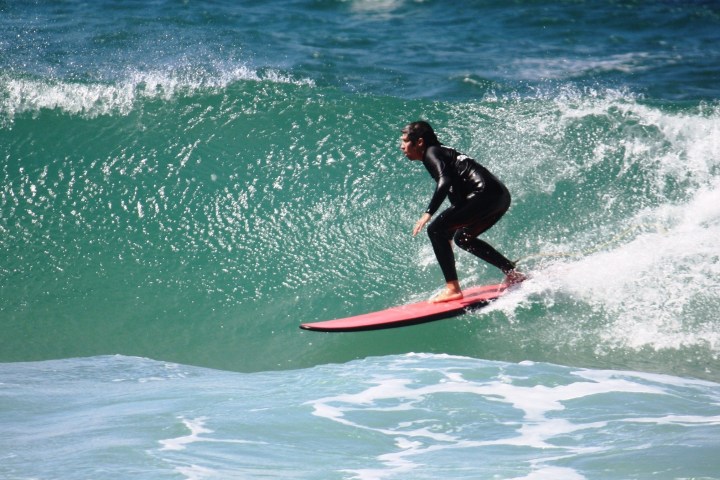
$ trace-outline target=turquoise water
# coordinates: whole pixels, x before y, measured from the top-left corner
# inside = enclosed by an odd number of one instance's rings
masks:
[[[118,356],[0,365],[3,396],[0,475],[4,478],[292,478],[337,479],[435,478],[571,479],[718,478],[717,435],[720,424],[718,383],[636,372],[579,369],[532,362],[508,363],[449,356],[412,354],[369,358],[341,365],[328,364],[304,370],[245,374]]]
[[[720,9],[713,2],[530,2],[288,1],[275,2],[0,2],[0,405],[5,478],[264,478],[599,478],[718,478],[719,464],[708,452],[717,449],[720,366],[720,255],[720,110],[718,82]],[[513,209],[485,237],[531,274],[531,281],[481,312],[410,328],[353,334],[321,334],[298,330],[298,324],[370,311],[431,296],[443,282],[426,237],[410,234],[434,187],[426,172],[401,156],[398,129],[418,117],[431,120],[443,142],[474,156],[502,178],[513,194]],[[497,282],[501,275],[461,252],[457,265],[464,285]],[[36,457],[36,438],[45,439],[49,460],[70,451],[66,465]],[[534,408],[502,389],[506,384],[526,387]],[[560,386],[580,383],[582,394],[565,394]],[[627,451],[651,455],[639,464]],[[390,393],[374,396],[375,382]]]

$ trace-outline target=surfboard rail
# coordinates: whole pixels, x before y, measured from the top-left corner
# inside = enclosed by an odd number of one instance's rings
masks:
[[[300,328],[305,330],[327,332],[346,332],[376,330],[409,326],[452,317],[483,307],[504,294],[508,288],[507,284],[498,284],[472,287],[463,291],[464,295],[462,299],[447,302],[433,303],[426,301],[392,307],[384,310],[331,320],[301,324]]]

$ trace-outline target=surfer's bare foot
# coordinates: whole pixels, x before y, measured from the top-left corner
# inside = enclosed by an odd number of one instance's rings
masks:
[[[444,290],[432,298],[430,299],[430,303],[438,303],[445,302],[462,299],[463,298],[463,294],[458,282],[449,282],[446,286]]]
[[[503,283],[509,286],[511,286],[519,284],[526,280],[527,280],[527,276],[521,273],[516,270],[512,270],[507,273]]]

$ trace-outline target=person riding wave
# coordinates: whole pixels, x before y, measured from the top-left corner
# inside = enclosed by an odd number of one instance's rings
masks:
[[[473,159],[440,143],[432,127],[426,121],[416,121],[403,128],[400,148],[409,160],[421,161],[437,185],[425,212],[413,228],[413,236],[417,235],[429,222],[427,230],[436,258],[440,266],[446,282],[445,288],[430,301],[437,303],[464,298],[456,270],[452,241],[461,248],[500,269],[505,275],[504,283],[511,285],[519,283],[527,278],[516,270],[515,264],[486,242],[477,237],[493,226],[510,209],[511,195],[505,185],[483,166]],[[446,198],[450,201],[451,206],[442,212],[430,223],[431,219]]]

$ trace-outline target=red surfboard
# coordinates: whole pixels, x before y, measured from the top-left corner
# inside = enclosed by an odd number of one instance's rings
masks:
[[[508,286],[504,284],[472,287],[463,291],[464,297],[459,300],[437,303],[431,303],[426,301],[395,307],[380,311],[339,319],[310,323],[301,324],[300,328],[313,331],[336,332],[365,331],[392,328],[413,325],[460,315],[464,313],[484,306],[503,295],[507,290]]]

